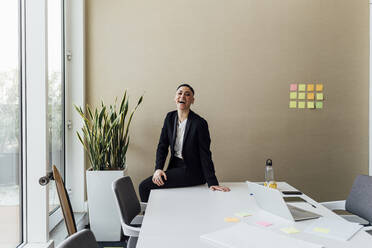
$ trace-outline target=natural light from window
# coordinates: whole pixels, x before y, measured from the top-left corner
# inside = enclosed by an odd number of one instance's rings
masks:
[[[0,247],[6,248],[10,247],[14,248],[22,242],[22,223],[21,219],[22,213],[21,198],[22,180],[20,176],[21,165],[20,154],[21,143],[20,136],[20,90],[19,41],[20,37],[19,32],[19,1],[13,0],[0,0],[0,28],[1,32],[0,47]]]

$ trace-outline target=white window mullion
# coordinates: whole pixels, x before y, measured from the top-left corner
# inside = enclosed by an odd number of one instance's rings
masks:
[[[48,186],[40,186],[38,182],[39,178],[46,175],[48,166],[47,111],[47,35],[47,0],[34,0],[32,1],[25,1],[25,18],[26,22],[25,39],[25,71],[26,75],[25,90],[26,97],[25,101],[26,111],[26,164],[27,186],[27,242],[26,246],[37,247],[49,247],[53,243],[49,242],[48,221]]]
[[[66,21],[65,22],[66,27],[65,34],[65,51],[67,59],[65,59],[65,83],[66,87],[65,104],[65,119],[67,123],[65,128],[66,146],[66,187],[71,191],[70,198],[74,212],[86,212],[86,207],[84,202],[85,188],[85,159],[84,150],[76,135],[76,131],[79,131],[83,125],[83,121],[79,115],[75,110],[73,104],[80,106],[85,106],[85,36],[85,28],[84,18],[85,0],[65,0]]]

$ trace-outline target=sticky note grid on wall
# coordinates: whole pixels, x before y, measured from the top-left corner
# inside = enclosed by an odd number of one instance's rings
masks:
[[[289,109],[324,109],[324,101],[325,99],[323,89],[324,87],[322,83],[290,83],[289,102]]]

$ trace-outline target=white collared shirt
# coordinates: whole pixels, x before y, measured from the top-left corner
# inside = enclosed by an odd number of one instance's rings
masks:
[[[187,121],[187,119],[183,120],[185,121],[179,122],[178,120],[177,126],[177,130],[175,144],[174,148],[175,152],[175,156],[181,159],[183,159],[182,154],[183,143],[185,130]]]

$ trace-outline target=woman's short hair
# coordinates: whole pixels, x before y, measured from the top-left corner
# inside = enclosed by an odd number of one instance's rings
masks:
[[[184,87],[188,87],[191,91],[193,94],[194,96],[195,92],[194,94],[194,89],[188,84],[182,83],[184,84],[179,85],[176,90],[176,92],[179,88]]]

